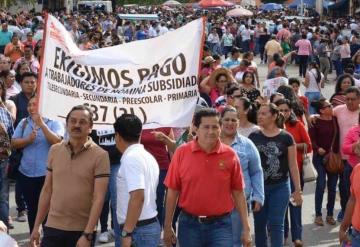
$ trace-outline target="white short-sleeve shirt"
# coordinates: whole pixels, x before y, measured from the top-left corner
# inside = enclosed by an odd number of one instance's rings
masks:
[[[156,201],[156,190],[158,185],[159,173],[159,167],[157,162],[151,154],[145,150],[142,144],[133,144],[128,147],[123,154],[121,160],[121,165],[118,172],[116,185],[117,187],[117,207],[116,211],[119,224],[124,224],[126,218],[130,196],[129,192],[141,189],[144,189],[144,202],[141,214],[138,221],[149,219],[157,216]]]

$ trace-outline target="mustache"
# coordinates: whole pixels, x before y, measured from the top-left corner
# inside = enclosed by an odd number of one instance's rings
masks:
[[[76,131],[81,132],[81,128],[78,127],[72,128],[71,132],[72,131]]]

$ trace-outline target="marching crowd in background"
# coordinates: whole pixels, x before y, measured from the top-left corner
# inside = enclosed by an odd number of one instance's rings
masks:
[[[286,245],[303,246],[302,221],[302,191],[309,178],[308,169],[314,167],[317,172],[315,196],[314,223],[318,226],[340,224],[339,242],[360,247],[360,169],[357,165],[360,161],[360,26],[358,18],[319,19],[316,15],[311,18],[284,18],[295,14],[289,10],[272,13],[256,13],[254,18],[240,18],[226,17],[224,12],[197,12],[184,8],[165,10],[158,7],[144,9],[117,9],[116,13],[75,13],[68,15],[61,11],[53,13],[65,26],[81,49],[96,49],[159,36],[176,29],[201,16],[207,18],[199,87],[200,95],[191,126],[185,129],[165,128],[142,130],[141,121],[134,115],[124,114],[115,121],[113,130],[101,131],[93,129],[92,110],[85,106],[74,106],[66,118],[66,125],[39,115],[36,103],[37,74],[40,68],[42,37],[44,30],[44,17],[38,13],[24,11],[14,15],[1,10],[0,58],[0,219],[4,224],[4,229],[13,229],[13,221],[28,222],[30,245],[38,247],[42,228],[41,246],[94,246],[96,241],[105,243],[114,236],[116,246],[179,246],[183,247],[202,246],[281,246]],[[133,13],[159,14],[159,21],[128,21],[120,19],[116,14],[128,12]],[[9,215],[9,180],[15,180],[16,218]],[[336,73],[335,91],[329,100],[322,96],[322,89],[332,83],[329,78],[330,73]],[[260,80],[256,56],[268,69],[265,82]],[[333,214],[338,185],[341,209],[338,215]],[[295,63],[299,68],[299,75],[289,75],[286,68]],[[249,212],[254,216],[254,233],[250,232]],[[326,210],[322,209],[325,190],[327,194]],[[302,84],[306,88],[303,96],[300,91]],[[100,234],[95,234],[98,223],[100,227]],[[111,226],[107,224],[111,214]],[[312,161],[307,155],[312,152]]]

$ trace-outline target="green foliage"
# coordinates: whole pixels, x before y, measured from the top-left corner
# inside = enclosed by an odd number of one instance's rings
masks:
[[[17,6],[21,6],[23,4],[30,4],[35,5],[37,1],[35,0],[0,0],[0,7],[8,7],[16,5]]]

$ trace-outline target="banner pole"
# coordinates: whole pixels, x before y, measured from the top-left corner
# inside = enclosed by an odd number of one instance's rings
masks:
[[[48,13],[46,10],[45,15],[45,21],[44,26],[43,37],[41,43],[41,53],[40,62],[40,67],[37,80],[37,89],[36,93],[37,97],[37,112],[39,113],[40,106],[41,100],[41,86],[42,82],[41,81],[44,63],[45,59],[45,55],[44,50],[45,52],[45,47],[47,35],[47,29],[48,17]]]

